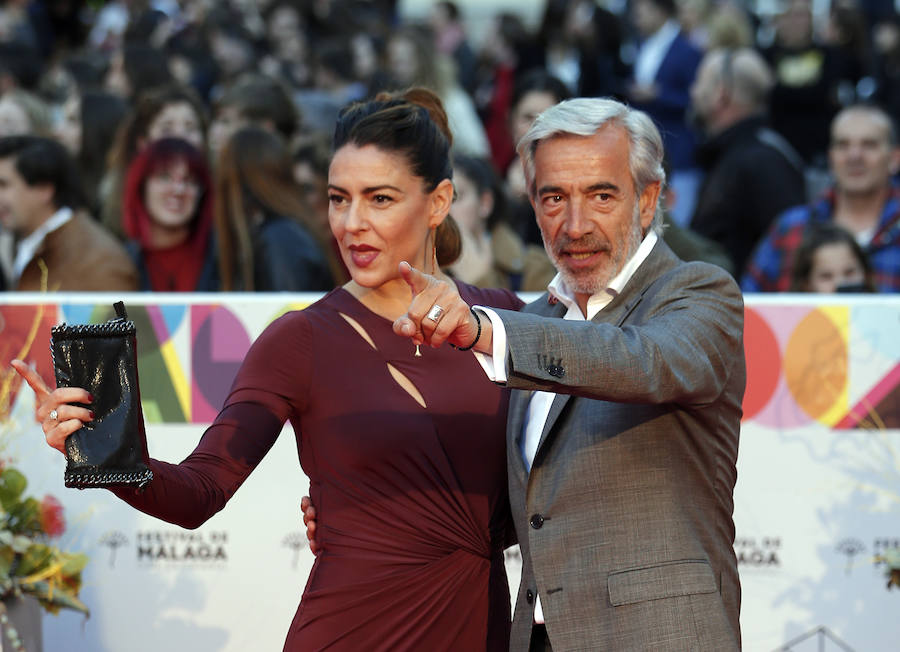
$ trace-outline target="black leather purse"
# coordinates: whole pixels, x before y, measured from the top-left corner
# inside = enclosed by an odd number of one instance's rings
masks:
[[[51,353],[58,387],[82,387],[92,394],[93,403],[81,406],[93,411],[95,417],[65,440],[67,464],[65,474],[65,486],[79,488],[125,486],[143,486],[152,479],[152,472],[144,462],[148,458],[138,379],[135,323],[129,320],[122,301],[113,305],[118,317],[101,324],[72,325],[62,324],[51,329]]]

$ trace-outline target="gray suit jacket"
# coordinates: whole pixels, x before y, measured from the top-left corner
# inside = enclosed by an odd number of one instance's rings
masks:
[[[729,274],[707,263],[682,263],[661,240],[618,296],[590,322],[563,321],[564,305],[550,303],[546,295],[519,313],[497,310],[508,332],[509,387],[557,392],[529,475],[521,457],[521,439],[530,391],[514,391],[510,403],[508,439],[510,501],[523,558],[523,577],[518,593],[510,649],[528,650],[535,594],[539,593],[550,640],[555,650],[734,650],[740,647],[739,613],[740,587],[734,550],[733,495],[745,373],[742,294]]]

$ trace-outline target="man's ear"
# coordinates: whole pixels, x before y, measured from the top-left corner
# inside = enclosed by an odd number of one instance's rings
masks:
[[[646,232],[650,225],[656,212],[661,188],[661,182],[657,181],[647,185],[643,190],[639,199],[639,203],[640,221],[643,232]]]
[[[42,201],[49,204],[53,204],[55,197],[55,186],[49,182],[40,182],[30,187],[32,191],[38,194]]]

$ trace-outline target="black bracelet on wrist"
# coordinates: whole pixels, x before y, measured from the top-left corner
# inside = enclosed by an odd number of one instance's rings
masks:
[[[481,320],[477,313],[474,309],[470,307],[470,311],[475,318],[477,325],[477,331],[476,336],[472,343],[465,347],[460,347],[450,344],[450,346],[459,351],[467,351],[472,349],[478,342],[480,338],[482,330]]]

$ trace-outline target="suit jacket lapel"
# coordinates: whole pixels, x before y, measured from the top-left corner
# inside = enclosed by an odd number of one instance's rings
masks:
[[[523,429],[529,405],[533,392],[525,390],[512,390],[508,413],[507,438],[507,447],[513,452],[517,462],[516,468],[523,474],[527,473],[521,451],[521,442],[524,434]],[[551,318],[561,318],[565,315],[566,309],[564,305],[551,297],[548,293],[544,293],[541,297],[525,307],[523,311]]]
[[[599,323],[610,323],[621,326],[635,307],[639,304],[653,279],[658,278],[664,268],[677,264],[678,260],[676,256],[660,237],[653,249],[628,282],[621,293],[617,296],[602,310],[595,315],[591,321]],[[544,426],[535,456],[535,463],[538,460],[560,415],[572,397],[570,394],[556,394]],[[528,403],[525,400],[518,426],[518,432],[520,433]],[[544,316],[556,316],[562,318],[566,311],[560,307],[557,314],[548,314]],[[516,434],[516,444],[520,435]],[[540,315],[545,313],[536,310]]]

